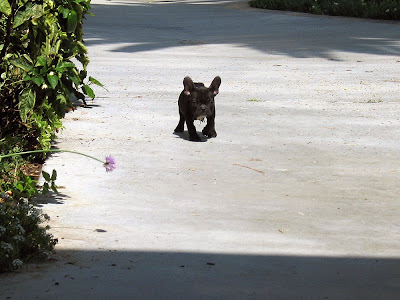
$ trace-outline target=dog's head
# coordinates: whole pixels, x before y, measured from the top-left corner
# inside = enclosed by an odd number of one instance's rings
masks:
[[[221,78],[218,76],[213,79],[213,80],[209,88],[205,87],[203,83],[194,83],[190,77],[185,77],[183,81],[184,89],[183,93],[188,99],[188,103],[192,114],[194,119],[203,121],[205,117],[209,117],[213,114],[215,109],[214,102],[214,97],[219,93],[219,87],[221,83]]]

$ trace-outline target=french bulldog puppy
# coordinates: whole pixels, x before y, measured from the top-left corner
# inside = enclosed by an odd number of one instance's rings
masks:
[[[214,97],[218,94],[221,81],[221,77],[216,76],[209,87],[205,87],[203,83],[194,83],[191,78],[187,76],[183,81],[184,89],[181,93],[178,101],[180,120],[174,131],[178,133],[184,131],[184,123],[186,122],[189,133],[189,137],[190,141],[201,141],[201,139],[197,133],[194,124],[193,125],[194,120],[198,120],[203,121],[206,117],[207,121],[207,124],[201,132],[207,137],[212,138],[217,136],[215,129],[215,110]]]

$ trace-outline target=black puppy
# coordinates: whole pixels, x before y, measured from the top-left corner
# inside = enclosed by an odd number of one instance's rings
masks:
[[[218,76],[214,78],[209,88],[205,87],[203,83],[194,83],[191,78],[187,76],[183,81],[184,89],[181,93],[178,101],[180,120],[174,132],[184,132],[184,122],[186,122],[189,133],[189,139],[192,141],[201,141],[201,139],[198,135],[195,127],[193,123],[195,119],[202,121],[207,117],[207,124],[202,131],[204,135],[210,138],[218,136],[215,130],[215,109],[214,98],[218,93],[221,82],[221,78]]]

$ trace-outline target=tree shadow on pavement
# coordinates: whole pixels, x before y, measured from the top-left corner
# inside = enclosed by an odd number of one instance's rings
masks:
[[[400,292],[400,259],[286,256],[244,255],[183,252],[147,252],[110,250],[88,251],[79,250],[73,251],[62,250],[58,253],[60,258],[43,269],[39,264],[17,274],[4,274],[0,276],[2,283],[0,290],[3,297],[14,299],[81,299],[85,298],[94,299],[308,299],[397,299]]]
[[[146,3],[142,4],[134,3],[124,3],[108,5],[100,4],[92,4],[92,11],[96,17],[89,17],[85,24],[85,38],[88,45],[112,44],[110,51],[115,53],[122,52],[130,53],[148,51],[172,47],[185,46],[199,46],[210,44],[230,44],[239,47],[245,47],[271,54],[286,55],[299,58],[317,57],[329,59],[335,59],[331,52],[336,51],[367,54],[390,55],[400,55],[400,41],[399,28],[400,22],[385,22],[357,19],[350,19],[300,14],[295,15],[261,10],[242,10],[230,8],[225,5],[216,5],[214,0],[198,5],[187,3]]]

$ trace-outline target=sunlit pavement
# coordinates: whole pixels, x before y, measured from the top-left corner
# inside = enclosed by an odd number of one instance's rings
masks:
[[[400,299],[400,206],[399,202],[400,120],[400,23],[315,16],[250,9],[243,3],[224,1],[95,1],[85,23],[85,39],[91,60],[89,74],[105,84],[106,89],[95,88],[97,100],[88,102],[90,108],[79,108],[66,116],[56,147],[86,153],[102,159],[111,153],[117,160],[117,169],[109,173],[96,161],[69,153],[54,154],[46,163],[45,170],[57,169],[60,194],[40,199],[40,205],[51,218],[51,232],[60,240],[51,263],[30,265],[15,274],[0,275],[0,298],[5,299],[362,299]],[[197,143],[188,141],[187,131],[182,135],[172,134],[179,120],[177,101],[185,75],[209,85],[217,74],[223,80],[216,101],[216,138]],[[205,124],[198,121],[195,126],[200,133]]]

